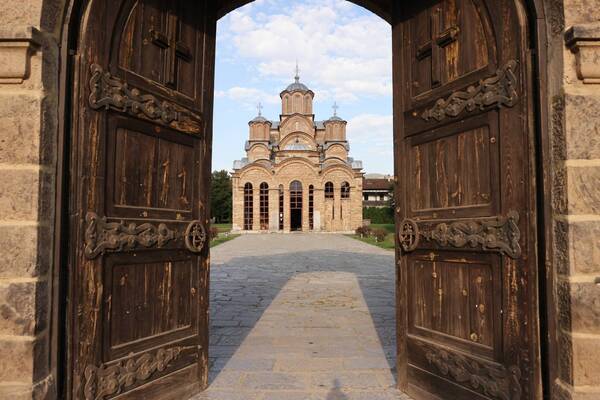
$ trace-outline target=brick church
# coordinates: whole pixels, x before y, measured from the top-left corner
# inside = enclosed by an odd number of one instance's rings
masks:
[[[259,115],[249,122],[249,139],[244,147],[248,156],[235,162],[232,176],[233,198],[233,231],[288,232],[292,231],[337,232],[351,232],[362,224],[362,163],[349,157],[350,148],[346,136],[346,121],[337,116],[337,106],[334,106],[334,116],[324,121],[316,121],[313,112],[314,92],[301,82],[297,71],[294,82],[281,92],[282,112],[278,121],[271,121],[263,117],[259,106]]]

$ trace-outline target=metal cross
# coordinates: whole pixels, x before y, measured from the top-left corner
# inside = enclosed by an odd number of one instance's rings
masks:
[[[258,116],[262,116],[262,112],[263,106],[261,102],[259,102],[257,106],[258,112]]]
[[[299,74],[300,72],[299,66],[298,64],[298,60],[296,60],[296,71],[295,78],[296,82],[299,82],[300,78]]]
[[[334,102],[334,105],[332,107],[334,111],[334,116],[337,116],[337,112],[339,108],[338,104],[336,103],[338,102]]]
[[[176,89],[179,62],[184,61],[190,63],[193,59],[192,50],[184,43],[177,39],[180,23],[178,15],[169,13],[167,17],[167,33],[159,32],[152,27],[150,30],[151,41],[153,44],[166,51],[165,74],[165,84]]]

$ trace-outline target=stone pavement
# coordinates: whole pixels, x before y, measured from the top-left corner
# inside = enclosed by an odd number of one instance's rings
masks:
[[[212,249],[211,298],[210,388],[193,400],[376,400],[409,399],[395,389],[395,331],[394,254],[341,235],[319,234],[259,234],[243,236]]]

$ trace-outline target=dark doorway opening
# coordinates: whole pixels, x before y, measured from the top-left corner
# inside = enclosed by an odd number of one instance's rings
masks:
[[[302,188],[302,184],[298,181],[293,181],[290,185],[290,229],[293,231],[302,231],[302,197],[303,193]]]

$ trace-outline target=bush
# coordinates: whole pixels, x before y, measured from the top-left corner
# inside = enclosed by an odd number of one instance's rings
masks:
[[[362,227],[357,228],[355,232],[356,234],[362,238],[370,236],[371,234],[372,229],[368,226],[360,226]]]
[[[218,237],[219,233],[219,229],[217,227],[213,226],[211,226],[209,232],[210,241],[211,240],[213,240]]]
[[[373,229],[371,233],[374,238],[375,238],[377,242],[383,242],[387,236],[389,234],[388,233],[385,229],[379,228],[375,228],[377,229]]]
[[[376,224],[394,224],[394,210],[390,207],[379,208],[373,207],[364,207],[363,210],[363,219],[367,219],[371,220],[371,223]]]

